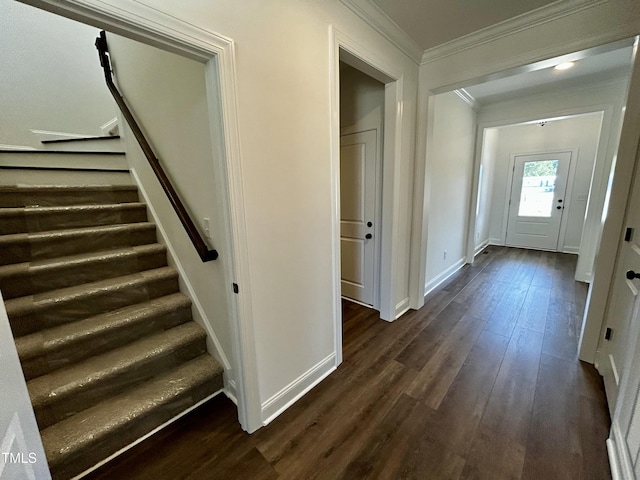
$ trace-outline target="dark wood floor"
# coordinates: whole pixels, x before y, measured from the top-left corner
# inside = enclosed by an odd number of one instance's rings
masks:
[[[605,442],[610,424],[601,379],[591,365],[580,363],[575,356],[587,286],[574,282],[575,256],[492,247],[472,266],[467,266],[430,297],[422,310],[410,312],[391,324],[378,319],[376,312],[344,302],[344,362],[339,369],[268,426],[249,436],[240,429],[233,404],[220,396],[89,476],[90,479],[452,479],[601,480],[610,478]]]

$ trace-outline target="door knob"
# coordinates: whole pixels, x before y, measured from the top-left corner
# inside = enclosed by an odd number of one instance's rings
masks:
[[[637,273],[632,270],[630,270],[626,272],[626,278],[630,280],[636,279],[640,279],[640,273]]]
[[[372,238],[372,234],[369,233],[365,235],[366,240],[367,239],[371,239]]]

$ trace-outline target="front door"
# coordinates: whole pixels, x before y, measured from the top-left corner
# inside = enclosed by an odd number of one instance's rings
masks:
[[[368,130],[361,132],[341,136],[340,171],[341,249],[341,277],[342,295],[367,305],[374,305],[374,292],[376,225],[376,169],[377,147],[377,130]]]
[[[571,157],[571,152],[559,152],[551,154],[520,155],[515,156],[514,161],[512,184],[507,226],[506,244],[510,246],[546,250],[557,250],[562,217],[566,202],[565,194]]]

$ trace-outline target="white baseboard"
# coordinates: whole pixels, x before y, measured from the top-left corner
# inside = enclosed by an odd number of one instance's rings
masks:
[[[438,287],[454,274],[466,264],[465,258],[461,258],[454,264],[425,284],[425,291],[424,295],[426,296]]]
[[[208,351],[220,361],[225,371],[225,386],[227,381],[227,377],[231,373],[231,365],[221,346],[212,326],[208,320],[203,308],[196,294],[169,238],[145,190],[135,169],[131,169],[133,179],[144,199],[150,214],[153,219],[162,242],[166,246],[168,255],[171,261],[179,273],[180,283],[186,291],[185,293],[192,301],[194,319],[198,324],[204,328],[207,334],[207,343]]]
[[[267,425],[336,369],[336,357],[334,352],[328,356],[262,404],[261,408],[262,412],[263,425]]]
[[[474,257],[481,253],[490,243],[490,241],[491,240],[487,239],[475,247]]]
[[[82,138],[87,138],[94,137],[94,135],[79,133],[62,132],[41,130],[35,129],[30,129],[31,133],[35,135],[38,142],[45,140],[75,139]]]
[[[235,380],[228,378],[225,374],[224,381],[224,392],[227,397],[237,406],[238,405],[237,396],[237,390]]]
[[[580,251],[580,247],[578,246],[564,246],[562,250],[562,253],[565,253],[578,255]]]
[[[0,144],[0,150],[7,150],[28,151],[37,151],[37,149],[33,147],[29,146],[18,145],[4,144]]]
[[[505,243],[504,239],[491,237],[490,239],[489,237],[488,244],[491,245],[500,246],[504,246],[505,244]]]
[[[397,319],[405,313],[410,309],[410,299],[407,295],[407,297],[397,304],[395,308],[395,319]]]

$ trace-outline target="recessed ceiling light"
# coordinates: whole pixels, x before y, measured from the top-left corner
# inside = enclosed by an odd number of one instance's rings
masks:
[[[574,62],[565,62],[559,64],[554,67],[557,70],[565,70],[569,69],[574,66]]]

